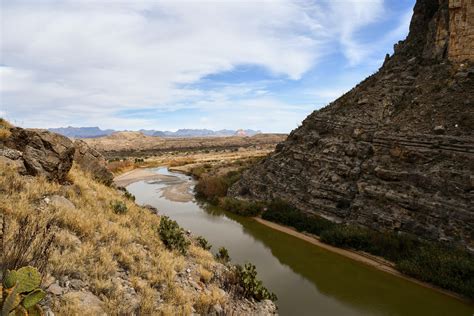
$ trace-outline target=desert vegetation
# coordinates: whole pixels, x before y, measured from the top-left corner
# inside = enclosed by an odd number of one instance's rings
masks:
[[[243,290],[245,297],[249,298],[253,298],[257,300],[269,299],[275,301],[277,300],[277,296],[273,293],[269,291],[265,286],[264,288],[262,281],[257,279],[257,273],[255,265],[247,263],[243,266],[237,266],[237,275],[239,283]]]
[[[412,235],[375,231],[364,227],[336,224],[316,215],[312,216],[305,214],[283,201],[274,201],[265,205],[265,210],[261,215],[263,219],[293,227],[299,231],[306,232],[320,236],[320,241],[339,247],[352,249],[365,252],[382,257],[395,263],[395,267],[400,271],[421,280],[428,282],[470,298],[474,298],[474,256],[461,249],[452,248],[433,242],[421,240]]]
[[[3,140],[9,137],[11,133],[10,130],[10,129],[12,126],[9,122],[2,118],[0,118],[0,140]]]
[[[406,274],[470,298],[474,298],[474,256],[461,249],[453,249],[435,242],[423,241],[412,235],[376,231],[363,227],[337,224],[319,216],[304,213],[282,200],[276,200],[263,202],[240,199],[227,196],[228,189],[241,178],[242,172],[256,162],[251,162],[243,166],[228,168],[199,165],[190,170],[198,180],[195,190],[196,197],[214,205],[223,210],[243,216],[260,216],[266,220],[292,227],[299,231],[319,236],[321,241],[334,246],[366,252],[376,256],[382,257],[394,263],[397,270]]]
[[[166,218],[161,218],[147,209],[138,206],[120,191],[95,181],[88,175],[75,166],[69,171],[68,184],[64,185],[49,181],[42,177],[26,177],[19,175],[15,168],[1,163],[0,168],[0,204],[2,229],[1,242],[2,249],[1,264],[3,277],[8,269],[19,269],[29,265],[37,267],[44,275],[41,287],[45,292],[50,283],[66,279],[82,284],[101,301],[101,309],[108,314],[128,314],[136,311],[142,314],[188,314],[192,309],[206,311],[218,302],[224,304],[230,296],[219,290],[222,276],[216,276],[210,271],[219,271],[220,265],[208,250],[209,244],[188,237],[175,222]],[[83,305],[70,293],[52,299],[50,308],[59,315],[88,313],[92,307]],[[203,282],[209,290],[201,293],[187,289],[188,278]],[[134,295],[129,294],[132,288]]]
[[[172,220],[165,216],[163,216],[160,221],[159,234],[161,239],[166,247],[170,250],[176,250],[182,254],[186,254],[190,243],[185,237],[183,229],[178,225],[176,221]],[[199,243],[202,246],[201,240]]]

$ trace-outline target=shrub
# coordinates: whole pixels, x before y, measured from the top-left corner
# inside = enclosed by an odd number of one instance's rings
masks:
[[[117,201],[112,202],[111,204],[112,210],[113,208],[114,213],[119,214],[126,214],[128,210],[128,209],[125,203],[121,201],[115,200]]]
[[[182,228],[180,228],[176,221],[172,220],[165,216],[162,216],[160,220],[159,233],[160,238],[166,247],[170,250],[178,250],[182,255],[186,254],[190,242],[186,239]]]
[[[393,233],[381,233],[365,228],[339,225],[321,233],[321,241],[341,247],[365,251],[385,258],[395,262],[397,269],[403,273],[452,291],[462,294],[470,298],[474,298],[474,256],[462,250],[450,249],[439,244],[419,241],[415,237],[407,235],[397,235]]]
[[[305,231],[312,234],[320,235],[322,231],[332,228],[335,224],[323,218],[316,215],[312,216],[305,214],[292,206],[288,203],[281,200],[275,200],[268,204],[265,211],[262,215],[263,219],[275,222],[293,227],[300,231]]]
[[[134,200],[136,199],[134,195],[127,191],[125,191],[124,196],[128,199],[132,201],[136,201]]]
[[[196,197],[204,199],[214,204],[218,203],[218,198],[227,195],[228,186],[225,180],[221,177],[215,177],[203,176],[199,181],[195,187]]]
[[[125,158],[124,157],[123,161],[118,160],[114,161],[108,163],[107,167],[112,173],[116,173],[116,174],[130,170],[134,167],[133,163]]]
[[[257,216],[262,212],[263,208],[263,204],[255,202],[241,200],[233,198],[226,197],[220,200],[219,205],[223,210],[231,212],[239,215],[246,216]]]
[[[398,270],[406,274],[449,290],[457,292],[470,298],[474,298],[474,256],[463,250],[451,249],[433,242],[421,241],[414,236],[406,234],[398,234],[391,232],[379,232],[363,227],[336,224],[317,216],[310,216],[305,214],[283,201],[275,201],[267,205],[267,210],[262,214],[262,218],[272,221],[291,226],[300,231],[305,231],[320,236],[322,242],[339,247],[363,251],[388,259],[395,263]]]
[[[227,249],[224,247],[220,247],[222,248],[219,248],[218,252],[215,256],[217,260],[223,263],[227,263],[231,260]]]
[[[470,298],[474,298],[474,256],[461,250],[451,249],[442,246],[430,245],[425,245],[419,249],[410,256],[398,261],[396,265],[398,270],[406,274],[421,280],[432,283],[441,287],[464,295]]]
[[[374,231],[363,227],[338,225],[330,229],[326,230],[321,233],[321,241],[337,246],[342,247],[365,251],[375,255],[381,256],[393,261],[397,261],[411,256],[419,247],[421,243],[415,237],[407,235],[401,235],[399,236],[393,233],[386,233]]]
[[[198,198],[204,199],[213,204],[217,204],[219,198],[224,197],[227,195],[228,188],[241,178],[242,170],[236,171],[231,171],[227,173],[223,176],[207,176],[204,170],[200,169],[196,169],[193,173],[198,175],[199,181],[195,187],[195,193]]]
[[[206,250],[210,250],[212,247],[204,237],[200,236],[199,235],[196,239],[198,243],[198,245],[202,248]]]
[[[262,281],[257,279],[257,273],[255,265],[247,263],[243,266],[237,266],[237,272],[239,283],[243,290],[244,297],[249,298],[253,298],[258,301],[269,299],[276,302],[277,298],[276,295],[263,286]]]

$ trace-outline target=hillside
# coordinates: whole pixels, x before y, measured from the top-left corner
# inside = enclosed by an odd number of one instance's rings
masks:
[[[180,137],[184,138],[201,137],[218,137],[241,136],[253,136],[262,132],[249,129],[230,130],[226,129],[216,131],[207,129],[180,129],[174,132],[170,131],[163,131],[150,129],[150,130],[141,129],[138,132],[148,136],[169,137]],[[125,131],[118,131],[110,129],[103,130],[98,127],[75,127],[67,126],[69,127],[53,128],[48,128],[49,131],[60,134],[67,137],[74,138],[93,138],[107,136],[117,132],[127,132]]]
[[[379,71],[366,79],[344,95],[324,108],[314,112],[304,120],[302,126],[292,132],[285,141],[278,145],[276,152],[244,174],[242,179],[230,189],[230,195],[255,200],[283,199],[307,214],[316,214],[336,222],[357,224],[378,230],[410,233],[425,239],[440,241],[474,250],[474,71],[473,23],[474,7],[470,1],[418,0],[415,6],[408,37],[395,45],[395,55],[388,56]]]
[[[198,313],[203,314],[241,314],[244,310],[265,315],[275,312],[275,306],[270,300],[257,301],[245,299],[235,281],[237,270],[232,265],[220,262],[192,236],[175,227],[158,215],[156,209],[140,207],[134,203],[133,197],[108,185],[107,169],[103,169],[105,162],[102,156],[81,141],[72,142],[67,138],[47,131],[13,128],[2,119],[0,126],[0,225],[1,264],[0,277],[3,281],[7,269],[14,269],[31,264],[43,273],[42,289],[48,294],[41,304],[48,315],[146,315],[157,314],[172,315]]]
[[[278,143],[285,139],[286,135],[282,134],[260,134],[250,137],[242,137],[238,136],[230,137],[203,137],[181,138],[165,138],[145,135],[139,132],[117,132],[105,137],[83,139],[88,145],[100,152],[106,157],[135,156],[141,156],[145,155],[149,156],[169,151],[177,151],[221,149],[233,149],[253,147],[272,148]]]

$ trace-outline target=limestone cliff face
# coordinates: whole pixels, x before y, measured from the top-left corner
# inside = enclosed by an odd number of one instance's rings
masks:
[[[426,239],[438,240],[465,246],[474,252],[474,93],[473,0],[418,0],[415,6],[409,34],[406,40],[395,45],[395,54],[387,58],[380,70],[334,102],[308,116],[300,127],[292,132],[286,141],[278,145],[275,153],[244,174],[243,178],[230,189],[230,195],[261,200],[281,198],[290,202],[305,212],[318,214],[334,221],[359,224],[379,230],[391,230],[413,233]]]

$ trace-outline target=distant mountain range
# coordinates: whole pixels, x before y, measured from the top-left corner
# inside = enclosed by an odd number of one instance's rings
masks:
[[[148,130],[142,129],[138,131],[145,135],[169,138],[174,137],[190,138],[191,137],[215,137],[238,136],[253,136],[261,133],[261,131],[248,129],[231,130],[225,129],[216,131],[207,129],[180,129],[175,132],[170,131]],[[72,138],[95,138],[110,135],[115,132],[119,132],[119,130],[115,130],[109,129],[103,130],[98,127],[70,127],[50,128],[47,130]]]
[[[53,128],[49,128],[48,130],[68,137],[75,138],[91,138],[105,136],[112,134],[115,130],[110,129],[102,130],[98,127],[74,127],[68,126],[70,127]]]

